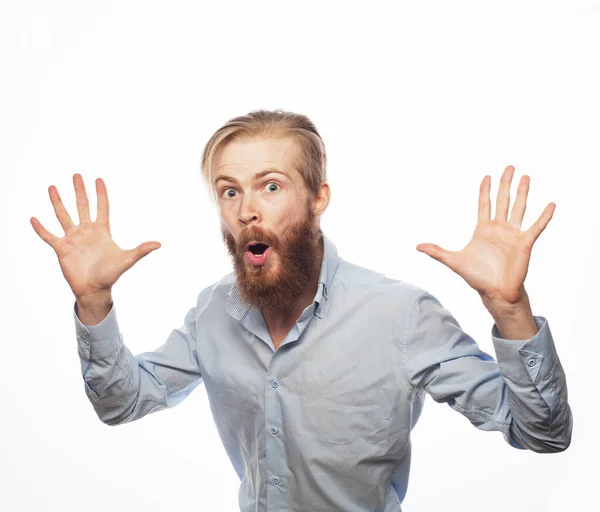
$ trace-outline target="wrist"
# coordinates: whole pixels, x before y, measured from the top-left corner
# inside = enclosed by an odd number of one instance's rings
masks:
[[[510,300],[500,293],[480,293],[483,304],[493,317],[516,317],[528,313],[531,309],[528,295],[523,284],[519,290]]]
[[[519,299],[519,301],[514,303],[501,300],[492,300],[481,297],[484,305],[494,319],[503,318],[509,319],[511,318],[515,319],[530,315],[531,313],[531,307],[527,293]]]
[[[83,323],[87,325],[95,325],[101,322],[108,314],[112,307],[112,291],[109,289],[98,292],[96,292],[76,297],[77,315],[81,321]]]
[[[111,298],[112,296],[112,287],[107,287],[109,288],[104,288],[85,292],[75,296],[76,300],[79,304],[86,305],[93,305]]]
[[[537,323],[535,321],[527,294],[526,294],[516,303],[509,303],[500,301],[492,302],[484,300],[484,303],[494,320],[497,329],[501,337],[505,339],[521,340],[532,338],[538,331]]]

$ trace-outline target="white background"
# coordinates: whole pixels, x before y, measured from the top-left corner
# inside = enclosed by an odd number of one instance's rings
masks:
[[[524,229],[531,225],[549,201],[557,202],[556,214],[534,248],[526,285],[536,315],[547,316],[567,375],[575,425],[571,447],[564,454],[544,455],[511,449],[499,433],[481,433],[451,409],[429,400],[414,433],[414,458],[405,511],[575,511],[597,501],[597,420],[599,237],[598,192],[600,124],[599,78],[600,4],[592,1],[496,2],[254,2],[4,1],[0,10],[0,189],[2,320],[0,371],[0,508],[4,511],[237,510],[237,480],[215,430],[203,385],[178,407],[114,429],[100,423],[85,395],[76,350],[71,294],[51,248],[35,235],[28,218],[35,216],[55,234],[63,235],[48,198],[48,185],[56,184],[76,222],[72,174],[82,172],[95,213],[94,178],[104,177],[110,196],[113,237],[126,249],[152,239],[163,245],[124,275],[113,290],[124,341],[135,353],[155,349],[181,322],[200,290],[230,271],[230,262],[220,238],[218,218],[200,179],[199,161],[203,144],[227,119],[260,108],[281,108],[306,114],[316,123],[328,148],[332,202],[321,224],[345,259],[423,287],[438,297],[486,351],[493,351],[490,336],[492,321],[475,291],[447,268],[414,249],[421,241],[459,250],[469,239],[475,226],[479,182],[491,173],[493,200],[503,167],[516,165],[515,181],[526,172],[532,180]]]

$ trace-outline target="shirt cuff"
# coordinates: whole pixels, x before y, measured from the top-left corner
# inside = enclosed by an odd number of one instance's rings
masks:
[[[109,359],[117,353],[122,344],[122,338],[119,330],[114,302],[108,315],[99,323],[95,325],[86,325],[82,323],[78,316],[78,310],[76,300],[74,306],[74,315],[75,327],[78,344],[79,356],[86,360],[90,360]]]
[[[507,340],[500,337],[499,332],[495,323],[492,329],[492,338],[501,374],[506,377],[516,382],[531,382],[535,384],[541,380],[545,380],[558,359],[548,321],[545,317],[533,316],[539,330],[533,337],[527,340]]]

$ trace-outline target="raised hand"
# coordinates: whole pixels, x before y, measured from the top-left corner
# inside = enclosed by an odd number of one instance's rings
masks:
[[[145,242],[134,249],[122,250],[113,240],[110,232],[109,217],[109,203],[105,183],[101,178],[96,179],[97,205],[97,219],[91,222],[88,200],[83,180],[80,174],[73,174],[73,180],[79,217],[79,225],[75,225],[64,206],[56,187],[52,185],[48,190],[55,213],[65,233],[65,237],[59,238],[44,228],[37,218],[33,217],[29,220],[37,234],[55,250],[62,272],[77,299],[92,297],[110,290],[120,276],[142,258],[154,250],[160,248],[160,243],[155,241]]]
[[[517,304],[525,297],[524,283],[528,268],[532,247],[551,219],[555,209],[555,203],[549,203],[535,223],[525,231],[521,231],[521,226],[525,212],[530,180],[526,175],[521,178],[510,217],[507,221],[510,202],[510,188],[515,168],[509,165],[504,171],[501,178],[497,197],[495,219],[490,219],[490,176],[485,176],[480,186],[478,220],[473,236],[467,245],[461,251],[450,251],[429,243],[417,245],[417,249],[444,264],[458,274],[488,302],[492,303]]]

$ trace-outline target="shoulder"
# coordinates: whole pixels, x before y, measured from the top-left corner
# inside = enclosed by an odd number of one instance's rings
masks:
[[[347,300],[358,299],[387,304],[395,308],[410,309],[420,296],[429,295],[427,291],[417,285],[398,279],[392,279],[381,273],[349,262],[340,258],[338,268],[332,283],[333,292]]]

